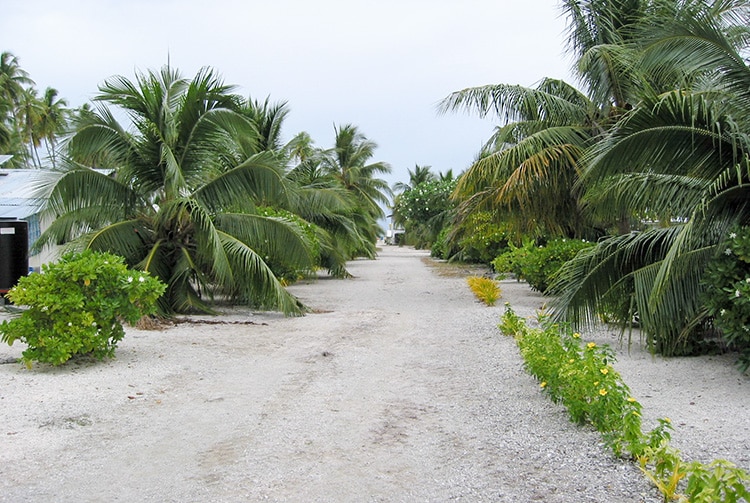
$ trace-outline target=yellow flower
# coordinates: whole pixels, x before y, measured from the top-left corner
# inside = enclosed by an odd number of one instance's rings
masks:
[[[543,388],[545,388],[547,384],[546,382],[542,382],[541,384],[540,382],[540,387]]]
[[[87,278],[85,279],[84,280],[84,284],[85,286],[89,286],[91,282],[91,280]]]
[[[588,348],[586,349],[592,349],[596,347],[596,343],[592,342],[589,342],[586,347]]]
[[[664,420],[666,423],[671,424],[671,419],[667,417],[665,417]]]
[[[636,416],[637,417],[641,417],[639,413],[636,411],[632,411],[632,414]]]
[[[576,339],[579,339],[581,337],[580,333],[576,332],[572,334],[572,337]]]
[[[630,397],[626,399],[628,400],[627,401],[631,403],[633,403],[637,401],[634,397]]]
[[[569,361],[569,363],[572,363],[570,364],[574,363],[575,360],[571,358]]]
[[[607,375],[609,371],[608,368],[604,367],[605,368],[601,368],[600,371],[603,375]]]
[[[602,396],[605,396],[607,394],[607,390],[603,388],[599,390],[599,394]]]

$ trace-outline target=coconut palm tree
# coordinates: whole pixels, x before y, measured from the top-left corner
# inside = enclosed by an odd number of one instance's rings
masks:
[[[255,211],[256,205],[285,200],[283,168],[274,152],[260,152],[257,126],[240,112],[242,100],[210,69],[203,69],[191,80],[184,79],[168,65],[159,72],[137,73],[135,81],[117,75],[101,85],[96,110],[80,114],[76,130],[67,143],[70,162],[46,183],[47,212],[57,218],[36,244],[67,243],[76,247],[109,251],[124,256],[130,265],[152,273],[169,285],[161,306],[164,312],[209,311],[216,295],[296,314],[302,309],[298,301],[283,288],[266,263],[267,258],[311,266],[309,250],[297,227],[282,219],[259,216]],[[110,106],[120,107],[132,120],[132,131],[118,122]],[[89,169],[92,164],[108,170]]]
[[[283,123],[289,113],[289,109],[286,102],[275,103],[271,103],[269,96],[262,102],[249,98],[243,104],[241,108],[241,113],[246,116],[256,125],[259,135],[258,141],[260,150],[280,153],[283,152],[283,143],[281,133]]]
[[[50,160],[51,166],[54,168],[56,164],[58,138],[65,132],[70,112],[67,108],[67,100],[58,97],[58,90],[48,87],[45,91],[43,98],[41,100],[41,109],[38,123],[36,125],[36,135],[43,141]]]
[[[643,329],[656,349],[666,354],[688,353],[708,315],[701,301],[703,272],[708,261],[722,251],[720,245],[732,225],[749,225],[750,217],[748,182],[750,178],[750,70],[741,55],[746,47],[750,10],[746,2],[685,2],[684,8],[654,22],[643,38],[641,69],[651,82],[678,82],[682,88],[645,97],[588,155],[582,177],[589,188],[590,203],[613,212],[628,211],[660,222],[646,231],[607,238],[566,265],[550,291],[559,295],[554,306],[556,316],[577,324],[592,323],[600,313],[612,314],[627,323],[637,314]]]
[[[568,20],[567,29],[567,49],[575,60],[574,70],[584,86],[586,94],[606,115],[620,115],[636,102],[642,84],[637,73],[632,70],[639,51],[633,44],[640,34],[636,28],[659,1],[629,0],[611,0],[607,1],[585,0],[563,0],[562,9]]]
[[[356,209],[351,216],[362,239],[362,248],[350,250],[352,256],[360,256],[374,257],[377,236],[383,232],[377,221],[385,216],[382,207],[388,204],[391,191],[386,181],[376,175],[389,173],[392,168],[385,162],[370,162],[377,145],[358,130],[355,125],[347,124],[339,127],[335,126],[335,144],[333,148],[325,151],[321,159],[323,172],[335,178],[340,186],[351,194],[356,205]]]
[[[23,132],[24,124],[19,108],[28,97],[27,89],[34,85],[27,72],[20,67],[18,60],[14,55],[8,52],[1,52],[0,57],[0,153],[14,155],[9,165],[20,166],[24,164],[28,156],[28,152],[25,147]]]
[[[412,189],[421,183],[437,179],[436,175],[431,172],[431,166],[421,166],[416,163],[414,171],[408,169],[409,181],[408,183],[398,182],[393,186],[393,192],[405,192]]]
[[[483,86],[454,93],[440,103],[440,111],[470,110],[482,116],[495,115],[501,123],[477,160],[462,178],[455,195],[462,203],[459,213],[461,220],[476,211],[490,211],[506,222],[515,235],[596,237],[611,225],[617,225],[621,232],[629,230],[628,215],[614,215],[604,221],[597,213],[583,208],[581,198],[585,188],[579,179],[582,154],[638,101],[638,92],[644,86],[641,74],[633,70],[639,52],[634,44],[640,34],[635,31],[655,2],[632,0],[611,1],[565,0],[561,7],[568,20],[568,49],[575,59],[575,69],[587,92],[581,92],[566,82],[555,79],[544,79],[534,88],[512,85]]]
[[[573,190],[578,178],[580,156],[606,129],[608,119],[594,103],[572,86],[560,80],[544,79],[537,87],[531,88],[515,85],[494,85],[466,89],[452,94],[440,103],[441,112],[466,109],[484,116],[494,113],[505,125],[497,127],[493,136],[487,143],[484,154],[460,178],[454,195],[461,203],[459,214],[462,219],[477,211],[491,211],[504,221],[519,235],[557,235],[582,237],[596,232],[594,223],[589,221],[579,205],[580,194]]]

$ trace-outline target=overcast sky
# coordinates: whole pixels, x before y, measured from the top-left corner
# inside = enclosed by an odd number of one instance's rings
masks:
[[[291,111],[283,129],[285,139],[307,130],[320,148],[333,146],[333,124],[353,124],[378,145],[373,161],[386,161],[394,167],[388,182],[407,181],[407,171],[416,165],[430,165],[437,172],[464,170],[492,131],[493,121],[459,113],[438,116],[435,104],[453,91],[481,85],[503,83],[532,86],[545,76],[571,80],[570,59],[564,54],[565,26],[558,0],[127,0],[3,0],[0,18],[0,51],[11,51],[41,90],[54,86],[72,107],[88,102],[104,79],[116,74],[132,78],[135,72],[161,68],[168,61],[186,77],[193,77],[202,66],[210,66],[221,74],[226,84],[236,85],[241,95],[287,102]]]

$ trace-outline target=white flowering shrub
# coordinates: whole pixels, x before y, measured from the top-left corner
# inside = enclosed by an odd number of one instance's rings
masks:
[[[17,340],[29,346],[23,353],[23,361],[29,368],[34,361],[60,365],[75,355],[90,355],[99,359],[113,357],[117,343],[124,336],[123,321],[133,324],[145,315],[153,314],[156,310],[156,301],[167,288],[162,282],[146,273],[127,269],[123,258],[112,254],[87,251],[81,253],[64,255],[58,262],[42,265],[42,273],[22,277],[6,296],[16,305],[27,307],[20,316],[0,324],[2,341],[11,345]]]
[[[455,203],[450,199],[457,182],[453,180],[433,180],[420,183],[413,188],[401,194],[396,198],[393,210],[398,222],[404,225],[410,243],[419,248],[429,246],[434,243],[442,229],[448,224],[451,212],[455,207]]]
[[[750,368],[750,228],[743,227],[730,233],[721,247],[722,253],[709,263],[703,278],[705,289],[705,304],[709,313],[713,318],[715,327],[721,330],[723,338],[729,347],[740,352],[739,366],[744,371]]]

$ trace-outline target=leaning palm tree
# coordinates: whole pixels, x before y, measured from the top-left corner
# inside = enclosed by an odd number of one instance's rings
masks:
[[[487,143],[482,156],[462,175],[456,188],[455,197],[462,202],[458,214],[463,218],[477,211],[492,211],[518,234],[540,235],[585,236],[595,231],[593,222],[588,221],[579,204],[580,194],[574,190],[580,168],[580,157],[606,129],[608,119],[587,97],[565,82],[553,79],[544,79],[536,88],[504,84],[470,88],[452,94],[440,103],[441,112],[464,109],[477,112],[481,117],[494,113],[503,123]]]
[[[160,71],[137,75],[135,81],[120,76],[107,80],[100,88],[97,110],[78,115],[80,122],[68,142],[69,162],[46,184],[47,212],[56,218],[36,244],[67,243],[75,247],[109,251],[124,256],[130,265],[154,274],[169,285],[161,304],[164,312],[209,311],[216,295],[290,313],[300,313],[300,303],[284,289],[265,262],[269,258],[310,266],[307,244],[295,227],[282,219],[262,217],[255,212],[256,204],[285,199],[282,167],[273,152],[259,152],[257,127],[237,109],[241,102],[210,68],[202,70],[189,81],[167,66]],[[132,131],[121,125],[108,105],[119,106],[131,117]],[[107,170],[89,169],[92,164]]]
[[[589,154],[583,178],[590,188],[587,198],[593,206],[614,212],[627,211],[660,223],[644,232],[610,237],[566,265],[550,291],[559,295],[554,307],[557,316],[578,324],[593,323],[600,313],[612,314],[627,323],[637,314],[642,327],[656,349],[668,355],[689,352],[701,326],[708,320],[708,313],[701,301],[703,273],[707,262],[721,252],[720,245],[732,225],[750,225],[750,140],[750,69],[742,57],[750,15],[746,2],[725,2],[707,3],[685,2],[685,8],[670,19],[652,23],[644,38],[642,69],[651,82],[679,82],[683,88],[646,97]]]
[[[336,178],[322,169],[323,157],[322,152],[303,154],[304,160],[289,171],[286,175],[292,186],[287,209],[298,215],[306,221],[315,226],[317,239],[319,246],[319,265],[327,270],[335,277],[349,277],[350,274],[346,268],[346,262],[355,257],[354,251],[368,248],[368,237],[362,234],[357,225],[359,207],[357,201],[351,192],[342,187]]]
[[[631,44],[639,38],[634,28],[642,21],[652,2],[629,1],[564,0],[561,9],[568,19],[568,49],[575,59],[575,71],[585,87],[585,93],[558,79],[544,79],[534,88],[504,84],[466,89],[452,94],[440,103],[440,111],[470,110],[482,116],[495,115],[501,122],[477,160],[462,178],[455,195],[462,203],[459,214],[463,220],[476,211],[489,211],[497,215],[518,235],[596,237],[611,225],[617,225],[621,231],[629,228],[628,215],[614,215],[614,221],[603,221],[594,213],[584,211],[580,199],[584,189],[579,180],[582,156],[638,99],[638,90],[643,86],[640,74],[632,70],[638,52]]]

